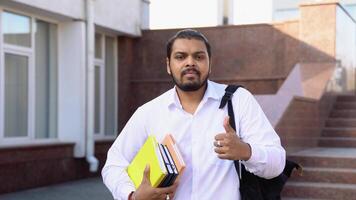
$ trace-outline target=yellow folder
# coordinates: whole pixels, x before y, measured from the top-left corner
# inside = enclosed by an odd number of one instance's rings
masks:
[[[135,187],[138,188],[142,181],[145,167],[148,165],[150,166],[150,182],[153,187],[158,187],[158,186],[167,174],[167,170],[163,162],[158,146],[158,144],[154,136],[149,136],[146,141],[132,161],[128,167],[127,170],[129,176],[134,183]]]

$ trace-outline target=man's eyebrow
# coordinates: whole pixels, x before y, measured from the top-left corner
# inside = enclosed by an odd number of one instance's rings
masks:
[[[181,51],[178,51],[174,52],[174,54],[188,54],[185,52]]]
[[[172,54],[189,54],[187,52],[181,51],[177,51]],[[207,52],[203,51],[197,51],[192,54],[204,54]]]

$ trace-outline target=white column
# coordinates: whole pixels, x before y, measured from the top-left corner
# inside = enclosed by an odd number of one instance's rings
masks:
[[[86,77],[85,52],[85,23],[82,21],[62,23],[58,25],[58,80],[58,138],[62,141],[75,142],[74,155],[76,157],[85,157],[85,121],[86,117],[85,112],[85,88]]]
[[[92,172],[97,172],[99,162],[94,155],[95,148],[94,133],[94,117],[95,113],[94,110],[95,88],[94,84],[95,76],[94,55],[95,57],[94,50],[95,33],[94,20],[94,0],[87,0],[86,3],[86,45],[87,43],[86,50],[86,61],[87,69],[86,73],[87,77],[87,91],[86,89],[87,94],[86,117],[87,117],[86,122],[86,159],[89,164],[90,170]]]

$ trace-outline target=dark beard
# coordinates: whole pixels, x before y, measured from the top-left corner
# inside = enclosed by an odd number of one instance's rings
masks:
[[[172,73],[171,72],[171,76],[173,81],[177,87],[183,91],[188,92],[196,91],[203,87],[207,84],[208,76],[201,82],[199,80],[195,82],[193,82],[183,83],[176,79]],[[196,71],[199,77],[200,79],[200,72]],[[181,77],[186,73],[183,70]]]

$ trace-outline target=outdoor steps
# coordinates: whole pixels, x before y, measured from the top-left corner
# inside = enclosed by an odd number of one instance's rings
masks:
[[[337,96],[337,101],[340,102],[356,102],[356,96],[354,95],[339,95],[341,96]]]
[[[345,147],[356,148],[356,137],[341,137],[335,136],[337,137],[321,137],[319,140],[319,146],[324,147]]]
[[[323,200],[325,199],[321,199],[309,198],[282,198],[282,200]]]
[[[344,110],[338,109],[340,110],[333,110],[330,115],[330,117],[335,118],[356,118],[356,110],[350,109],[342,109]]]
[[[326,121],[325,126],[322,132],[321,137],[319,140],[319,146],[324,147],[345,147],[356,148],[356,96],[338,96],[333,108],[332,112],[331,112],[329,117]]]
[[[356,148],[318,148],[312,148],[289,155],[289,159],[293,160],[299,163],[303,166],[303,176],[298,176],[294,173],[291,178],[287,183],[282,194],[283,197],[313,199],[336,199],[340,200],[345,199],[349,200],[352,199],[356,199]]]
[[[298,176],[294,173],[286,185],[282,193],[282,199],[289,200],[305,199],[313,200],[317,199],[356,200],[356,96],[338,96],[329,117],[325,122],[325,126],[319,138],[313,138],[318,140],[319,147],[305,150],[297,152],[288,156],[289,159],[295,161],[303,166],[304,171],[302,176]]]
[[[337,102],[337,105],[336,103],[334,108],[337,110],[353,109],[356,109],[356,102]]]
[[[301,182],[306,182],[304,181],[313,182],[334,183],[356,184],[356,169],[350,168],[344,168],[314,167],[304,167],[303,170],[303,175],[301,176],[295,176],[292,181]]]
[[[336,127],[327,127],[329,128],[324,128],[322,133],[322,137],[356,137],[356,128],[352,128]]]
[[[356,120],[355,118],[349,119],[351,118],[330,118],[326,120],[325,128],[326,127],[355,127],[356,129]]]
[[[288,182],[284,191],[285,193],[294,197],[303,197],[323,199],[346,200],[355,200],[356,198],[356,185],[354,184],[335,184],[316,182]]]
[[[312,148],[294,153],[288,156],[289,159],[301,164],[304,167],[332,168],[352,168],[356,169],[356,148],[325,148],[320,147],[316,148]]]

